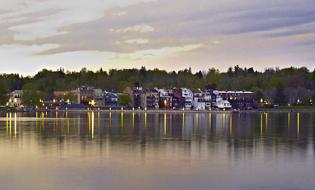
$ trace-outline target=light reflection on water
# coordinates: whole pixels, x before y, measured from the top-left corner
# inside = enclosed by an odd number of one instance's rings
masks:
[[[241,113],[231,114],[199,113],[193,114],[185,113],[179,114],[96,112],[81,113],[65,112],[41,113],[0,113],[0,162],[0,189],[131,189],[315,189],[315,184],[313,178],[315,177],[314,158],[314,113]]]

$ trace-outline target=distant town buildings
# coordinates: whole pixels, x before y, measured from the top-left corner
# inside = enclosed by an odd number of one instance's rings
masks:
[[[252,109],[253,107],[254,99],[253,92],[247,91],[221,91],[210,89],[204,89],[206,90],[183,88],[178,87],[170,88],[163,88],[145,89],[140,86],[138,81],[136,81],[133,87],[127,87],[123,92],[124,94],[128,94],[133,104],[129,106],[135,109],[148,109],[146,110],[163,109],[190,110],[209,110],[218,109],[222,110],[235,109]],[[84,105],[90,108],[101,108],[118,106],[118,95],[115,93],[104,91],[101,89],[92,87],[87,85],[84,85],[75,90],[63,91],[55,91],[51,94],[46,94],[46,100],[44,106],[50,109],[54,109],[58,108],[63,109],[77,109],[84,108],[78,105]],[[22,90],[16,90],[8,94],[9,100],[6,106],[17,107],[23,104],[21,100],[23,92]],[[77,98],[77,101],[69,100],[70,99],[64,100],[65,95],[72,93],[73,97]],[[77,105],[69,106],[63,106],[74,104],[75,103],[79,104]]]

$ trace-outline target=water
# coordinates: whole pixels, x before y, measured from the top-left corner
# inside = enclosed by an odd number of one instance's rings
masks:
[[[225,189],[315,189],[314,140],[315,113],[251,113],[229,114],[187,114],[121,113],[95,112],[83,113],[63,112],[49,113],[0,113],[0,189],[132,189],[170,189],[174,190]]]

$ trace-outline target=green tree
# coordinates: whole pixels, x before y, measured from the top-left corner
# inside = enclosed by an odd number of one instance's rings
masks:
[[[276,87],[276,88],[278,87],[278,83],[281,83],[283,89],[286,89],[287,87],[286,79],[283,77],[280,78],[276,77],[272,77],[271,81],[268,86],[268,89],[272,87]]]
[[[263,92],[261,89],[259,89],[255,91],[254,94],[254,99],[256,102],[260,102],[260,100],[264,97]]]
[[[65,100],[63,101],[69,101],[71,103],[78,103],[78,95],[73,92],[70,92],[66,94],[61,97]]]
[[[154,86],[157,87],[159,89],[164,88],[159,84],[158,83]]]
[[[274,100],[274,103],[280,105],[278,106],[285,105],[285,98],[283,85],[279,82],[277,87],[276,88]]]
[[[117,102],[119,106],[130,106],[132,105],[132,101],[128,94],[119,94],[118,97],[118,102]]]
[[[7,91],[5,86],[3,82],[0,82],[0,103],[1,105],[5,105],[7,101],[8,97],[7,96]]]
[[[305,105],[310,105],[310,101],[311,97],[308,95],[304,95],[302,99],[302,104]]]
[[[26,105],[31,107],[36,106],[42,106],[44,102],[46,97],[45,93],[36,89],[36,86],[30,83],[26,84],[25,84],[22,89],[23,89],[23,94],[21,98],[23,103]]]
[[[211,74],[207,80],[207,85],[209,85],[215,83],[217,86],[217,88],[220,88],[221,81],[222,81],[221,77],[219,73],[213,73],[215,74]]]

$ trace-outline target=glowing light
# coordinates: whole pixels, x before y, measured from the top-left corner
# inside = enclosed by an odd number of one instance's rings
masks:
[[[134,129],[134,111],[133,113],[133,131]]]
[[[225,112],[223,115],[223,132],[225,132]]]
[[[198,131],[198,113],[196,113],[196,128]]]
[[[92,112],[92,117],[91,115],[92,119],[91,118],[92,121],[92,140],[94,137],[94,112]]]
[[[185,113],[183,113],[183,131],[185,126],[185,124],[184,126],[185,120]]]
[[[166,138],[166,113],[164,113],[164,138]]]
[[[209,113],[209,131],[211,134],[211,113]]]
[[[232,115],[230,115],[230,138],[232,135]]]
[[[10,114],[10,137],[11,135],[11,112]]]
[[[8,113],[6,113],[6,128],[8,134]]]
[[[260,114],[260,139],[262,136],[262,114]]]
[[[147,123],[147,113],[145,113],[145,129],[146,131]]]
[[[299,113],[297,113],[297,135],[299,139]]]
[[[123,130],[123,112],[121,112],[121,126]]]
[[[110,129],[111,127],[111,111],[109,115],[110,115]]]
[[[14,127],[16,128],[14,128],[15,132],[15,137],[16,139],[16,134],[17,128],[16,130],[17,125],[16,114],[16,112],[14,117],[15,117]]]

